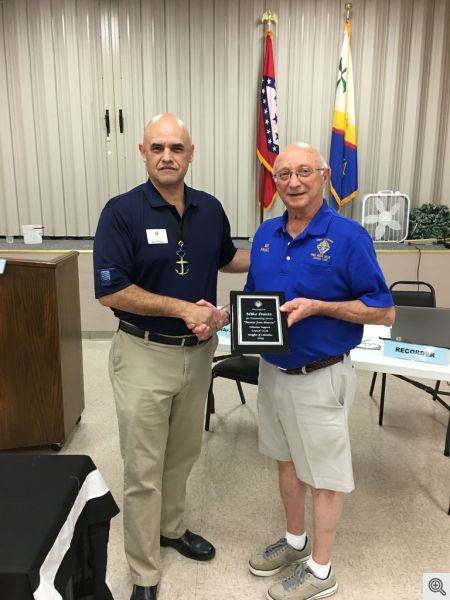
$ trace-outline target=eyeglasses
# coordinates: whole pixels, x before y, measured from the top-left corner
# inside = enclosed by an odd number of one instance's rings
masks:
[[[358,348],[370,350],[379,350],[381,349],[381,345],[376,343],[363,341],[356,347]]]
[[[275,181],[279,180],[285,182],[289,181],[294,173],[298,178],[305,179],[309,177],[316,171],[322,171],[325,169],[324,167],[320,168],[313,168],[304,166],[294,170],[290,170],[286,169],[273,174],[273,178]]]

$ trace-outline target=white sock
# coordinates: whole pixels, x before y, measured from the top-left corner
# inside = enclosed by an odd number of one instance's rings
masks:
[[[297,550],[301,550],[305,547],[306,541],[306,533],[304,533],[300,535],[292,534],[288,532],[286,532],[285,538],[288,544],[292,547]]]
[[[325,565],[315,562],[311,556],[307,561],[307,565],[316,577],[323,579],[327,579],[331,567],[331,563],[329,562]]]

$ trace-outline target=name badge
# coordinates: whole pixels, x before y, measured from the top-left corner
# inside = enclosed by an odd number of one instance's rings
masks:
[[[148,244],[164,244],[168,243],[167,233],[166,229],[147,229],[146,232]]]

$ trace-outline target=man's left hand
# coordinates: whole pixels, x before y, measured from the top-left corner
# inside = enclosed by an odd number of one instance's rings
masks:
[[[311,316],[317,313],[317,301],[312,299],[302,298],[294,298],[294,299],[284,303],[280,308],[280,312],[286,312],[288,317],[287,321],[289,327],[295,323],[301,320]]]

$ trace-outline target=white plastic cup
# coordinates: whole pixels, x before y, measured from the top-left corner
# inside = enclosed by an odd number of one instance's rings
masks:
[[[11,244],[15,243],[14,242],[14,236],[12,235],[7,235],[6,238],[6,243]]]
[[[38,244],[42,243],[43,229],[45,228],[41,225],[22,225],[22,230],[24,237],[24,244]]]

